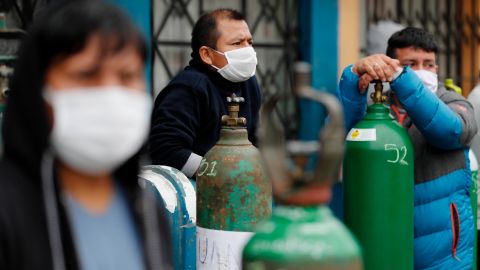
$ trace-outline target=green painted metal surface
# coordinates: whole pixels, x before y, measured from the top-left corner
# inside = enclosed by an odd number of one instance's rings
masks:
[[[413,269],[413,254],[414,234],[413,206],[414,173],[413,148],[406,130],[399,125],[389,114],[388,108],[382,104],[375,104],[368,107],[366,116],[347,134],[346,150],[343,169],[344,183],[344,211],[345,223],[357,238],[362,248],[364,256],[365,269],[372,270],[383,269],[396,270],[404,270]]]
[[[250,270],[275,270],[280,269],[284,270],[343,269],[362,269],[362,264],[359,246],[345,226],[335,218],[327,206],[312,206],[306,207],[281,205],[275,208],[272,218],[259,224],[256,234],[245,247],[243,254],[243,269]]]
[[[477,199],[478,193],[478,161],[475,155],[472,150],[469,150],[470,167],[472,176],[472,184],[470,190],[470,196],[473,215],[474,225],[474,247],[473,258],[474,258],[473,262],[472,269],[477,269],[477,260],[478,238],[477,240],[478,228],[477,220],[478,212],[478,197]]]
[[[197,172],[197,225],[204,228],[220,230],[253,232],[259,221],[270,217],[272,206],[272,191],[271,184],[265,174],[259,152],[248,140],[247,130],[243,128],[233,128],[223,127],[220,132],[220,139],[217,143],[204,157]]]

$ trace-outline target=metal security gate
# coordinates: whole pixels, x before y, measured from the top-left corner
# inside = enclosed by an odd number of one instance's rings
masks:
[[[152,80],[155,95],[168,83],[170,79],[187,65],[190,58],[190,39],[191,31],[195,22],[204,12],[223,7],[236,9],[245,15],[254,39],[254,44],[259,62],[257,69],[257,75],[265,101],[273,95],[280,95],[280,100],[276,107],[277,116],[285,128],[287,136],[295,136],[297,123],[296,101],[291,92],[292,64],[296,58],[297,46],[297,0],[260,0],[256,1],[240,0],[151,0],[152,34],[152,61],[153,65]],[[7,23],[9,27],[25,29],[30,25],[36,12],[44,5],[57,0],[0,0],[0,9],[7,10]],[[18,43],[9,47],[18,47]]]
[[[35,13],[44,5],[52,1],[50,0],[0,0],[0,12],[7,12],[7,25],[11,28],[17,28],[26,29],[32,23]]]
[[[277,105],[276,112],[287,132],[293,136],[297,124],[295,100],[292,95],[291,86],[292,63],[296,56],[297,1],[291,0],[261,0],[257,1],[237,0],[152,0],[152,37],[154,50],[153,59],[153,82],[155,95],[168,83],[171,78],[185,67],[190,59],[190,36],[195,22],[204,12],[219,8],[232,8],[241,12],[245,15],[253,37],[259,63],[257,67],[257,75],[263,94],[264,101],[274,94],[280,95],[281,100]]]
[[[443,81],[446,78],[453,78],[456,83],[461,85],[465,96],[474,87],[478,80],[479,69],[478,62],[478,46],[480,37],[479,32],[480,23],[479,12],[479,4],[477,0],[464,0],[460,1],[448,0],[365,0],[367,27],[371,24],[385,19],[394,21],[405,26],[414,26],[426,29],[434,35],[439,46],[439,53],[437,56],[437,60],[439,67],[439,80]]]
[[[21,39],[23,35],[22,31],[28,28],[32,22],[35,14],[39,9],[49,2],[48,0],[0,0],[0,11],[1,15],[5,21],[5,26],[9,31],[0,32],[0,56],[14,56],[17,52]]]

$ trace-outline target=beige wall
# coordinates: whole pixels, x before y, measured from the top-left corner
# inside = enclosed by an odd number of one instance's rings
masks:
[[[356,62],[360,56],[360,17],[359,19],[361,9],[360,8],[361,0],[339,0],[339,40],[338,44],[339,48],[339,55],[338,64],[339,72],[338,70],[339,77],[344,68],[348,65]]]
[[[475,88],[475,83],[472,84],[471,78],[474,78],[478,84],[478,72],[480,65],[478,58],[480,47],[476,39],[469,38],[462,40],[462,78],[461,83],[462,93],[466,98],[474,86]],[[472,0],[463,0],[462,2],[463,8],[461,9],[463,17],[478,17],[480,14],[480,7],[477,6],[476,10],[472,10]],[[469,27],[465,24],[464,29],[468,36],[472,36],[468,33],[471,31]]]

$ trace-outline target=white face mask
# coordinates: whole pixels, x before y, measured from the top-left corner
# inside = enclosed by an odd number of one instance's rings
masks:
[[[148,134],[150,121],[151,100],[146,92],[132,91],[120,86],[106,86],[72,89],[67,89],[60,91],[52,91],[47,89],[44,93],[45,99],[53,108],[54,122],[50,137],[51,143],[57,156],[70,167],[81,172],[91,175],[113,171],[139,150]]]
[[[221,76],[228,80],[232,82],[242,82],[247,80],[255,74],[257,62],[256,53],[252,46],[242,48],[224,52],[224,53],[216,51],[216,52],[225,56],[228,62],[223,68],[219,68],[213,65],[212,66],[217,69]]]
[[[423,70],[414,70],[414,71],[416,74],[422,81],[425,87],[434,93],[436,93],[436,92],[438,88],[438,76],[436,73],[421,69]]]

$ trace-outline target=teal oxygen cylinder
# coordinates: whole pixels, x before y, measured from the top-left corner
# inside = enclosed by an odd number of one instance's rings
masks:
[[[310,65],[301,63],[296,65],[295,88],[300,96],[320,103],[326,107],[331,120],[321,131],[319,141],[307,142],[285,141],[282,128],[276,123],[273,111],[276,100],[271,98],[263,107],[261,125],[259,129],[260,150],[273,185],[273,191],[277,206],[273,212],[272,218],[259,224],[256,232],[243,251],[243,270],[312,270],[316,269],[343,270],[363,270],[360,248],[353,236],[343,224],[334,216],[326,205],[331,196],[331,184],[338,174],[344,147],[344,137],[343,114],[340,105],[335,97],[326,93],[314,91],[310,88]],[[317,165],[314,172],[306,171],[305,166],[312,154],[318,154]]]
[[[196,199],[195,182],[188,178],[180,171],[174,168],[160,165],[146,165],[141,168],[139,179],[139,183],[154,194],[159,207],[164,208],[163,214],[169,226],[171,244],[170,249],[172,252],[172,257],[173,265],[175,270],[195,270],[196,240]]]
[[[414,207],[414,171],[413,148],[406,130],[396,122],[389,113],[389,109],[382,103],[387,99],[382,94],[383,87],[381,82],[377,82],[372,97],[374,104],[368,107],[365,117],[349,131],[346,140],[346,149],[343,167],[344,193],[344,221],[359,241],[362,247],[364,254],[365,269],[373,270],[396,269],[406,270],[413,269],[414,221],[413,211]]]

